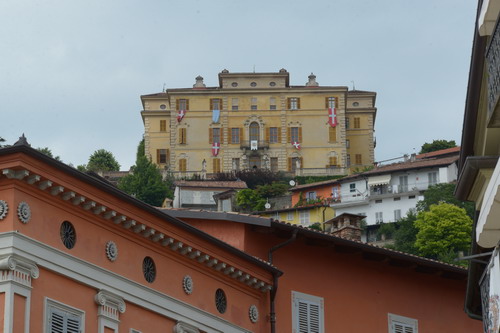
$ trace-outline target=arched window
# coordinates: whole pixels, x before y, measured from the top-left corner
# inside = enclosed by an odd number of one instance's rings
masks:
[[[249,137],[250,141],[255,140],[259,141],[259,124],[256,122],[252,122],[249,127]]]

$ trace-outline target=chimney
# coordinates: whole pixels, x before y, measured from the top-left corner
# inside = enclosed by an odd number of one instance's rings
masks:
[[[196,83],[193,86],[193,88],[205,88],[206,86],[203,82],[203,78],[202,76],[198,76],[194,79],[196,79]]]
[[[316,82],[316,77],[312,72],[308,77],[309,81],[304,85],[311,87],[316,87],[320,85]]]
[[[338,216],[327,222],[328,224],[332,223],[332,227],[330,231],[332,235],[356,241],[360,241],[361,239],[362,230],[360,226],[361,224],[360,222],[363,216],[345,213]]]
[[[416,160],[416,154],[414,153],[412,153],[410,157],[410,162],[415,162]]]

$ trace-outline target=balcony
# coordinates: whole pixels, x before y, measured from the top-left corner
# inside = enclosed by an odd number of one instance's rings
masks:
[[[500,91],[500,27],[499,20],[498,18],[489,45],[486,52],[486,66],[488,74],[488,108],[489,122],[488,127],[500,127],[500,107],[499,103]]]
[[[256,149],[252,149],[252,141],[248,140],[246,140],[240,142],[240,147],[241,149],[250,150],[256,150],[269,149],[269,141],[259,140],[255,140],[256,142]]]

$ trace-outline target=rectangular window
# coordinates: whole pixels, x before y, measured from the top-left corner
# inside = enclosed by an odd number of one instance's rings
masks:
[[[182,172],[186,172],[187,170],[187,160],[185,159],[179,159],[179,169],[178,171]]]
[[[292,211],[288,211],[287,214],[287,221],[293,221],[294,217],[294,212]]]
[[[400,201],[401,199],[401,197],[394,197],[394,199],[392,200],[396,201]]]
[[[350,188],[350,192],[352,193],[356,192],[356,185],[355,183],[351,183],[349,186]]]
[[[399,179],[400,184],[399,187],[400,192],[407,192],[408,190],[408,176],[400,176]]]
[[[277,172],[278,170],[278,158],[276,157],[271,157],[271,171],[273,172]]]
[[[309,225],[310,221],[310,211],[308,210],[302,210],[300,211],[299,212],[299,220],[300,224],[305,226]]]
[[[301,142],[299,132],[299,127],[291,127],[290,130],[290,141],[291,143],[296,142]]]
[[[232,98],[232,110],[234,111],[238,110],[238,98]]]
[[[212,135],[211,136],[211,142],[209,143],[221,143],[221,129],[219,128],[212,128],[211,131]]]
[[[326,100],[326,107],[329,108],[335,108],[339,107],[337,105],[337,99],[334,97],[327,97]]]
[[[84,312],[82,311],[54,301],[46,298],[45,301],[45,306],[47,321],[46,332],[78,333],[83,332],[84,330]]]
[[[187,142],[187,138],[186,133],[187,135],[187,129],[185,128],[179,128],[179,144],[186,144]]]
[[[396,222],[400,220],[401,218],[401,209],[396,209],[398,210],[394,210],[394,221]]]
[[[382,200],[380,199],[376,200],[375,201],[376,204],[382,203]]]
[[[354,128],[359,129],[360,127],[360,118],[358,117],[354,117]]]
[[[340,197],[339,192],[339,188],[337,187],[333,187],[332,190],[332,197],[334,200],[338,200]]]
[[[295,157],[291,158],[288,158],[288,171],[294,173],[299,169],[303,167],[303,163],[302,157]]]
[[[270,110],[276,110],[276,99],[275,97],[271,97],[270,100]]]
[[[251,110],[257,110],[257,98],[253,97],[252,99],[251,97]]]
[[[310,191],[312,192],[308,192],[307,195],[307,200],[312,200],[316,199],[316,192],[314,191]]]
[[[388,325],[389,333],[418,333],[418,320],[393,314],[389,313],[388,316]]]
[[[292,98],[288,98],[288,109],[292,110],[296,110],[300,109],[300,98],[294,97],[290,97]]]
[[[330,125],[329,130],[329,142],[332,143],[337,142],[337,132],[336,127],[331,127]]]
[[[360,154],[356,154],[355,157],[356,164],[358,165],[362,164],[362,155]]]
[[[213,173],[219,173],[221,172],[220,163],[220,159],[218,158],[214,159],[213,160]]]
[[[233,158],[232,161],[232,168],[235,172],[236,171],[240,170],[240,159],[238,158]]]
[[[211,111],[216,110],[221,110],[222,104],[222,100],[218,98],[213,98],[215,99],[210,99],[210,109]]]
[[[294,291],[292,291],[292,324],[293,332],[300,333],[307,333],[311,332],[318,333],[324,333],[324,302],[323,298]]]
[[[240,142],[240,128],[231,128],[231,132],[230,143],[237,144],[241,143]]]
[[[160,120],[160,130],[161,132],[165,132],[166,130],[166,120]]]
[[[381,212],[377,212],[375,213],[376,217],[376,222],[379,223],[383,222],[383,213]]]
[[[345,125],[346,129],[349,129],[350,127],[350,121],[348,117],[346,117],[345,120]]]
[[[189,110],[189,100],[187,99],[177,99],[176,102],[176,108],[179,112],[179,110],[183,110],[185,111]]]
[[[411,195],[410,197],[409,195],[409,199],[414,199],[417,197],[415,195]]]
[[[432,186],[437,184],[438,182],[438,173],[436,172],[432,172],[428,173],[428,186]]]
[[[346,157],[346,166],[349,167],[350,167],[351,163],[351,159],[349,154],[347,154]]]
[[[167,154],[168,156],[168,149],[157,149],[157,164],[166,164],[168,159]]]
[[[350,148],[350,140],[348,139],[346,139],[346,148]]]
[[[270,127],[269,130],[269,143],[278,143],[278,128],[276,127]]]
[[[331,156],[333,157],[329,157],[329,165],[330,167],[334,167],[338,166],[338,160],[337,156]]]

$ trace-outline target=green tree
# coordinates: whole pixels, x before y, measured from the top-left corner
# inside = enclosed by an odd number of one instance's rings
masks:
[[[473,220],[474,212],[475,208],[473,202],[466,202],[458,200],[454,195],[456,184],[450,183],[442,183],[431,186],[425,191],[424,195],[424,199],[417,203],[417,211],[428,211],[432,205],[435,205],[441,203],[447,203],[455,205],[466,210],[468,216]]]
[[[92,154],[89,158],[89,160],[86,166],[86,170],[95,172],[100,171],[119,171],[120,165],[116,160],[112,153],[103,149],[99,149]]]
[[[415,246],[416,237],[418,230],[413,223],[416,221],[417,217],[415,210],[411,209],[407,213],[406,217],[402,218],[397,222],[399,226],[394,233],[394,243],[391,247],[399,251],[412,254],[417,254],[418,252]]]
[[[59,156],[54,156],[51,150],[47,147],[37,147],[36,150],[46,155],[59,161],[62,161]]]
[[[260,196],[256,190],[248,189],[244,189],[237,192],[236,199],[237,203],[241,210],[248,212],[255,211],[261,211],[265,209],[264,205],[266,204],[266,199]]]
[[[420,154],[427,153],[444,149],[456,147],[457,146],[455,141],[453,140],[448,141],[446,140],[433,140],[433,142],[431,143],[424,143],[421,148],[420,153]]]
[[[418,231],[416,237],[415,246],[420,254],[424,256],[440,260],[445,260],[450,261],[450,253],[457,255],[458,251],[468,251],[471,241],[472,221],[464,209],[448,203],[443,203],[431,206],[429,211],[419,213],[415,222],[415,226]]]

